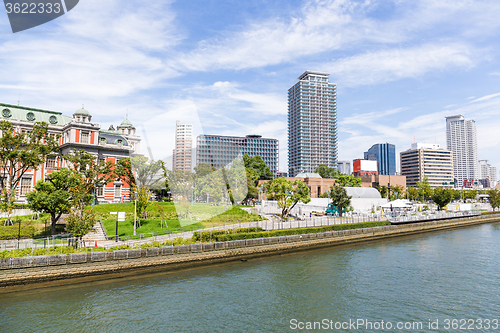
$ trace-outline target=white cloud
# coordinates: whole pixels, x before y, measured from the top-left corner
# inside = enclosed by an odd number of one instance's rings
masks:
[[[320,68],[325,68],[338,79],[344,86],[350,86],[369,85],[384,82],[393,81],[405,78],[414,78],[433,71],[440,71],[454,67],[471,68],[474,64],[474,58],[470,53],[470,48],[465,45],[455,44],[442,45],[432,44],[402,49],[401,48],[371,52],[342,59],[324,65]]]

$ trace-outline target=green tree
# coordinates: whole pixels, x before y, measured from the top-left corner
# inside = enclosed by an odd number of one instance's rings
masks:
[[[340,173],[335,179],[337,184],[342,187],[360,187],[361,185],[361,179],[357,178],[350,174],[344,174]]]
[[[493,209],[494,212],[495,210],[495,209],[500,207],[500,191],[499,191],[496,189],[491,189],[487,191],[487,193],[489,196],[489,202]]]
[[[341,174],[341,173],[338,169],[334,168],[331,168],[324,164],[320,164],[316,169],[315,172],[319,174],[322,178],[335,179],[337,179]]]
[[[348,196],[345,188],[336,185],[336,186],[331,187],[329,196],[332,201],[333,205],[337,206],[338,207],[339,215],[341,218],[343,211],[343,209],[347,209],[350,207],[351,203],[350,198],[351,200],[352,196]]]
[[[295,206],[299,201],[306,204],[311,201],[309,189],[305,183],[300,180],[296,180],[293,182],[287,180],[283,177],[273,179],[266,187],[267,192],[272,194],[282,211],[281,216],[286,217],[289,213]]]
[[[232,204],[240,203],[247,197],[248,193],[247,174],[246,169],[244,165],[244,161],[240,159],[235,159],[231,164],[230,169],[223,169],[224,173],[224,177],[227,185],[227,188]]]
[[[130,162],[132,169],[135,174],[135,184],[139,186],[145,186],[149,188],[159,187],[163,186],[162,180],[163,176],[161,172],[164,163],[160,160],[155,161],[153,160],[149,160],[146,156],[142,155],[137,155],[130,158]]]
[[[393,192],[396,199],[399,199],[404,197],[404,187],[400,185],[396,185],[392,187],[392,192]]]
[[[409,199],[412,200],[417,200],[419,197],[419,192],[417,188],[413,187],[408,187],[407,190],[407,194]]]
[[[474,189],[470,189],[470,190],[465,191],[465,198],[473,200],[476,198],[479,192],[479,191]]]
[[[82,186],[81,192],[86,194],[82,197],[84,197],[87,205],[91,203],[94,197],[95,189],[100,186],[103,186],[109,182],[115,180],[120,180],[120,176],[113,171],[115,164],[109,161],[100,160],[95,156],[82,150],[77,150],[71,154],[65,155],[65,159],[69,162],[69,169],[81,178],[78,186]]]
[[[211,166],[210,164],[204,163],[199,163],[194,169],[196,177],[197,178],[201,178],[215,171],[215,167]]]
[[[134,188],[137,192],[137,210],[142,219],[145,215],[145,212],[150,203],[150,200],[152,193],[146,186],[141,185]]]
[[[0,209],[5,212],[11,212],[15,199],[16,189],[27,171],[31,169],[36,169],[45,162],[47,156],[59,153],[59,147],[55,137],[47,134],[48,123],[35,123],[32,130],[27,132],[16,132],[12,124],[8,121],[2,120],[0,123],[0,186],[1,193],[0,200]]]
[[[380,194],[382,198],[387,198],[387,197],[389,193],[387,186],[383,185],[377,185],[377,187],[376,187]]]
[[[431,198],[433,190],[432,189],[430,186],[430,184],[427,176],[425,176],[422,181],[417,182],[417,183],[416,187],[419,193],[423,200],[426,200]]]
[[[450,203],[453,197],[453,192],[449,189],[441,187],[439,187],[434,189],[432,194],[431,197],[432,201],[438,206],[438,210],[442,210],[443,208],[444,207]]]
[[[85,207],[92,201],[92,195],[88,189],[88,182],[82,174],[78,173],[73,170],[75,178],[75,181],[69,189],[71,198],[70,200],[72,207],[67,220],[66,228],[71,235],[78,238],[77,247],[80,242],[81,244],[82,237],[90,231],[97,221],[97,219],[92,209],[86,211]]]
[[[264,161],[261,156],[257,155],[252,157],[249,157],[247,153],[243,156],[243,160],[245,168],[253,170],[257,172],[259,176],[258,180],[269,180],[273,179],[273,175],[270,170],[266,163]]]
[[[45,180],[40,180],[36,183],[34,191],[27,194],[27,200],[30,208],[37,212],[42,212],[50,214],[51,218],[51,234],[55,235],[55,226],[62,214],[69,213],[71,206],[69,189],[77,184],[77,180],[73,172],[68,169],[61,169],[47,175]]]

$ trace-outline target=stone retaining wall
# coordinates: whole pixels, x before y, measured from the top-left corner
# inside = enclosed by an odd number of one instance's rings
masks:
[[[373,240],[389,237],[409,235],[432,231],[462,227],[476,224],[500,222],[500,217],[485,216],[468,219],[462,219],[454,221],[437,221],[400,225],[395,225],[307,234],[282,236],[211,243],[195,244],[142,249],[117,250],[110,252],[97,252],[62,255],[25,257],[0,259],[0,287],[69,278],[73,277],[112,273],[133,269],[174,264],[186,264],[191,265],[202,262],[235,260],[243,256],[258,256],[280,252],[289,252],[304,249]]]

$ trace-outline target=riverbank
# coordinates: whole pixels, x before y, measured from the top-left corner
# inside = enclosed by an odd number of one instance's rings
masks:
[[[31,289],[57,285],[72,284],[98,280],[109,279],[161,271],[168,271],[203,265],[207,265],[237,260],[248,260],[252,258],[331,246],[361,242],[374,241],[392,237],[397,237],[463,227],[480,224],[500,222],[500,216],[481,216],[467,219],[439,221],[420,223],[319,233],[244,240],[160,248],[139,249],[116,251],[92,258],[95,254],[82,254],[71,262],[71,258],[57,256],[52,265],[47,266],[23,268],[22,262],[18,262],[18,268],[4,269],[0,270],[0,293],[26,289]]]

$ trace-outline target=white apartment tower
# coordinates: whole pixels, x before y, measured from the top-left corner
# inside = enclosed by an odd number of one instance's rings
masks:
[[[314,173],[319,164],[324,164],[331,168],[337,168],[337,157],[336,84],[328,82],[329,74],[315,71],[307,71],[298,77],[297,83],[288,90],[288,158],[289,176],[293,177],[300,173]]]
[[[192,124],[181,124],[180,121],[176,121],[175,144],[175,148],[173,152],[173,161],[172,168],[185,171],[192,171],[193,166],[192,163],[192,139],[193,131]]]
[[[446,117],[446,127],[447,149],[453,151],[453,163],[455,183],[455,187],[463,187],[466,180],[476,180],[479,178],[476,128],[474,120],[465,120],[462,115],[456,115],[454,116]]]
[[[480,160],[479,163],[479,179],[482,180],[489,180],[489,183],[487,187],[491,187],[492,188],[496,186],[497,182],[497,169],[489,164],[487,160]]]

